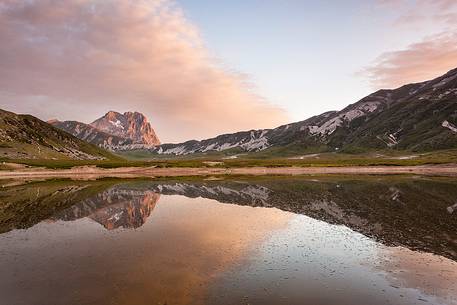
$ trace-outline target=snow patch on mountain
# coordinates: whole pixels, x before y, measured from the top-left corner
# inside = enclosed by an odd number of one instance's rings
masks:
[[[372,112],[376,110],[379,106],[382,103],[378,102],[366,102],[358,106],[357,107],[358,110],[361,110],[365,112]]]
[[[449,77],[445,78],[438,83],[433,85],[433,87],[432,85],[434,91],[450,82],[451,81],[457,78],[457,74],[456,74],[454,75],[453,75]]]
[[[268,141],[268,139],[263,135],[267,132],[265,131],[266,130],[262,131],[259,137],[256,137],[254,131],[251,131],[250,136],[251,137],[249,141],[240,145],[239,146],[248,151],[262,150],[267,148],[269,146]]]
[[[183,145],[182,145],[175,148],[169,149],[163,152],[165,154],[172,154],[181,155],[187,153],[191,153],[187,151],[185,146]]]
[[[118,120],[114,121],[110,120],[108,122],[113,125],[113,126],[117,128],[124,129],[124,127],[120,121]]]
[[[447,128],[455,133],[457,133],[457,127],[453,124],[451,123],[446,120],[442,122],[441,126]]]
[[[310,134],[315,135],[319,134],[320,136],[328,135],[332,134],[337,128],[338,127],[342,125],[343,121],[340,116],[331,119],[327,121],[321,126],[309,126],[308,125]]]
[[[343,119],[350,122],[351,121],[354,119],[364,115],[365,113],[362,111],[358,109],[353,109],[355,110],[351,110],[343,114],[343,116],[341,117],[345,118]]]
[[[398,141],[395,135],[393,134],[389,134],[388,137],[389,143],[387,143],[388,148],[389,147],[392,147],[398,144]]]
[[[221,145],[220,144],[217,148],[217,151],[221,151],[237,147],[239,146],[239,142],[235,143],[225,143]]]
[[[202,150],[202,152],[206,152],[207,151],[212,150],[216,147],[218,143],[215,143],[211,144],[206,147]],[[217,148],[216,149],[217,151]]]
[[[377,102],[370,101],[356,105],[355,108],[345,111],[343,111],[336,116],[326,121],[320,126],[312,125],[308,126],[309,133],[313,135],[317,135],[324,136],[332,134],[338,127],[343,125],[344,122],[350,122],[355,119],[362,116],[375,111],[381,103]]]

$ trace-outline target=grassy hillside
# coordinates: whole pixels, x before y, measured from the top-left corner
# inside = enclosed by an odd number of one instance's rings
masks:
[[[118,160],[122,158],[107,151],[85,142],[30,115],[20,115],[0,109],[0,158],[5,159],[29,159],[52,160]]]
[[[424,153],[419,154],[407,151],[398,152],[384,151],[376,151],[360,154],[334,153],[322,153],[299,155],[292,157],[279,157],[272,155],[266,155],[266,152],[259,152],[258,155],[254,154],[239,155],[237,158],[227,159],[227,157],[210,154],[169,159],[145,159],[127,160],[123,159],[113,160],[64,160],[22,159],[8,160],[6,161],[30,166],[45,167],[54,169],[67,168],[78,166],[90,165],[105,168],[130,167],[148,167],[152,166],[165,168],[174,167],[221,167],[225,168],[261,166],[270,167],[286,167],[291,166],[304,167],[313,166],[317,167],[328,166],[379,166],[383,165],[392,166],[410,166],[432,164],[457,164],[457,149],[452,150],[446,150]],[[11,169],[6,164],[0,169]]]

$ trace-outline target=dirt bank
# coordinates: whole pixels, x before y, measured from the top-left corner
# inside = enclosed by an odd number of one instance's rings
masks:
[[[195,176],[218,175],[296,175],[319,174],[377,174],[381,175],[402,174],[412,174],[438,176],[457,176],[457,164],[449,165],[402,166],[364,166],[342,167],[259,167],[237,168],[160,168],[150,167],[146,168],[132,167],[127,167],[108,169],[86,166],[88,167],[77,167],[70,169],[51,170],[49,169],[35,169],[31,168],[12,170],[4,170],[0,171],[0,179],[17,178],[71,178],[92,179],[106,177],[118,177],[122,178],[141,177],[167,176],[171,177],[176,176]]]

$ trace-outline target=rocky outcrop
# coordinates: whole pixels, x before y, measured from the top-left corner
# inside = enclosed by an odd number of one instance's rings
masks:
[[[80,139],[103,148],[113,150],[117,147],[121,147],[133,144],[132,140],[117,136],[112,135],[99,130],[91,126],[91,125],[75,121],[64,121],[52,120],[47,122],[48,123],[73,135]]]
[[[93,127],[108,134],[131,140],[133,144],[141,144],[153,146],[161,144],[153,128],[144,115],[138,112],[126,112],[123,114],[114,111],[110,111],[102,117],[89,124]]]
[[[143,114],[136,112],[126,112],[122,114],[114,111],[110,111],[102,117],[89,124],[76,121],[64,121],[52,120],[47,122],[52,125],[69,133],[87,142],[112,151],[123,150],[150,149],[161,143],[151,125]]]

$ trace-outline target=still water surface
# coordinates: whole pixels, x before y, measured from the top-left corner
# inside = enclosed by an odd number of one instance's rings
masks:
[[[59,180],[34,182],[4,181],[0,193],[0,304],[10,305],[57,304],[302,304],[457,304],[457,181],[416,177],[357,177],[309,177],[305,178],[265,178],[230,180],[113,180],[81,181]]]

